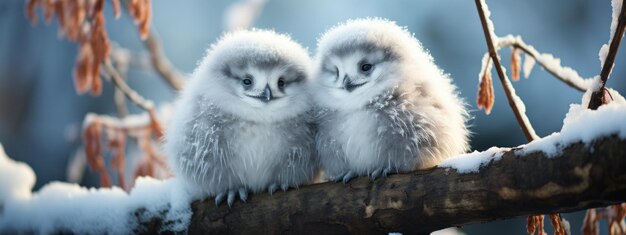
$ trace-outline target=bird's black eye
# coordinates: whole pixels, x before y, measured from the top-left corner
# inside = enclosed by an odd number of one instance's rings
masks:
[[[285,83],[283,78],[282,77],[280,78],[279,79],[277,83],[278,87],[281,88],[285,86]]]
[[[247,78],[245,79],[243,79],[242,82],[244,85],[248,86],[252,84],[252,80]]]
[[[361,64],[361,69],[363,72],[367,72],[371,70],[373,66],[370,64],[363,64],[362,66]]]

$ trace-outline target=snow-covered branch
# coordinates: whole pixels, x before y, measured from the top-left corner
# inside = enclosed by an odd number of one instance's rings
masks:
[[[606,92],[605,85],[611,73],[615,60],[616,55],[626,28],[626,6],[623,2],[623,0],[613,0],[612,3],[613,11],[611,29],[610,44],[607,51],[607,47],[605,44],[600,51],[600,58],[602,66],[600,77],[600,85],[597,90],[594,90],[588,108],[596,110],[601,105],[607,103],[605,99],[605,94]]]
[[[454,157],[443,162],[436,168],[392,175],[372,182],[368,177],[358,178],[346,184],[332,182],[303,186],[299,189],[270,194],[264,193],[250,195],[246,204],[237,201],[231,209],[225,205],[216,207],[213,198],[199,201],[193,185],[187,186],[184,180],[175,177],[162,181],[141,177],[128,193],[116,187],[110,188],[89,189],[73,184],[55,182],[44,186],[39,191],[31,192],[35,177],[31,167],[10,160],[0,149],[0,233],[53,233],[58,232],[89,233],[152,233],[168,231],[186,231],[193,234],[233,233],[238,234],[314,233],[319,234],[335,233],[376,234],[398,231],[407,234],[424,233],[444,228],[513,217],[553,212],[564,212],[610,205],[626,201],[626,124],[626,100],[616,92],[616,100],[593,111],[586,108],[586,103],[572,105],[560,132],[516,148],[496,148]],[[149,117],[131,117],[119,120],[109,117],[97,117],[102,125],[134,129],[148,122]]]
[[[589,89],[593,83],[593,78],[582,78],[574,69],[560,64],[560,59],[556,58],[552,55],[547,53],[541,53],[532,46],[525,43],[520,36],[507,35],[503,37],[498,38],[498,42],[496,50],[510,46],[522,50],[525,54],[531,58],[526,57],[526,61],[531,63],[525,63],[524,70],[525,75],[527,78],[532,68],[533,62],[537,62],[544,69],[558,79],[575,89],[583,92]]]
[[[246,204],[236,203],[233,208],[215,206],[213,200],[198,201],[192,204],[193,213],[188,231],[195,234],[220,233],[242,234],[259,233],[265,234],[292,233],[324,234],[328,233],[381,234],[393,231],[409,234],[425,233],[452,226],[459,226],[505,218],[554,212],[565,212],[609,205],[626,201],[626,148],[626,141],[616,136],[597,139],[590,144],[578,143],[569,145],[557,156],[550,156],[542,152],[520,154],[525,148],[506,150],[498,149],[466,158],[487,160],[479,168],[471,169],[438,168],[391,176],[372,182],[366,177],[353,180],[347,185],[339,183],[327,183],[308,186],[282,193],[253,195]],[[159,231],[161,223],[144,223],[146,231]]]
[[[503,67],[500,62],[496,47],[497,43],[497,38],[495,35],[493,23],[489,18],[490,14],[491,14],[484,0],[475,0],[481,23],[488,47],[488,51],[499,78],[508,100],[508,102],[524,134],[528,141],[531,141],[538,138],[529,120],[525,113],[525,107],[522,101],[516,94],[514,89],[505,72]],[[483,75],[481,77],[481,84]],[[484,71],[488,73],[490,71]]]

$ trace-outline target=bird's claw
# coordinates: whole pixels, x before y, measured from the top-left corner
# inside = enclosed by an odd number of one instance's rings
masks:
[[[355,175],[352,171],[350,171],[344,175],[342,180],[344,184],[346,184],[352,179],[356,177],[356,173]]]
[[[241,201],[245,202],[243,203],[247,202],[248,197],[248,193],[246,189],[244,188],[240,188],[238,192],[239,194],[239,198],[240,196]]]
[[[382,177],[386,177],[392,171],[391,168],[380,168],[375,170],[370,174],[370,177],[372,181],[373,181],[377,179],[378,178]]]
[[[237,195],[238,195],[242,202],[246,202],[248,197],[248,193],[246,189],[245,188],[241,188],[236,191],[237,190],[228,190],[228,191],[217,194],[214,199],[216,207],[217,206],[219,206],[225,199],[228,206],[231,207],[234,203],[236,199]]]
[[[275,183],[271,184],[268,188],[268,192],[271,196],[278,188],[278,185]]]
[[[373,171],[370,175],[371,180],[373,181],[380,177],[382,173],[382,169],[377,169]]]
[[[228,194],[227,203],[229,207],[233,207],[232,206],[235,200],[235,191],[231,190],[229,190]]]
[[[226,193],[220,193],[216,195],[214,201],[215,201],[215,205],[218,206],[219,206],[224,199],[226,195]]]

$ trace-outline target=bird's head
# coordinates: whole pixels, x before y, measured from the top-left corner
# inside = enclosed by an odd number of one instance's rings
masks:
[[[327,107],[338,109],[350,109],[359,108],[368,103],[370,99],[396,86],[403,80],[407,79],[411,69],[415,69],[415,56],[410,53],[422,53],[420,45],[406,30],[398,26],[393,22],[381,19],[364,19],[350,21],[331,28],[318,40],[318,49],[314,67],[314,82],[316,89],[315,96],[320,104]]]
[[[287,36],[275,33],[271,31],[254,30],[250,31],[241,31],[224,35],[211,49],[201,67],[207,68],[196,72],[198,79],[205,79],[207,83],[204,90],[204,95],[225,110],[243,118],[260,121],[269,122],[277,121],[300,114],[310,107],[307,91],[309,77],[310,59],[307,51]]]

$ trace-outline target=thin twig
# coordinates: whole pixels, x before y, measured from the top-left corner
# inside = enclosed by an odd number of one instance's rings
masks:
[[[521,108],[517,106],[516,100],[520,100],[515,93],[510,82],[508,78],[504,72],[494,45],[492,36],[489,31],[487,23],[487,19],[484,12],[481,0],[475,0],[481,23],[486,40],[490,56],[491,57],[506,95],[510,106],[526,138],[529,142],[533,140],[538,138],[532,126],[524,112]]]
[[[114,68],[108,59],[104,64],[104,69],[111,79],[112,83],[120,90],[121,90],[128,99],[139,107],[147,111],[151,112],[154,106],[152,102],[144,98],[131,88],[128,85],[121,76],[118,71]]]
[[[172,66],[170,62],[164,54],[162,47],[153,30],[151,30],[146,39],[144,43],[150,53],[151,61],[154,68],[161,76],[161,77],[167,81],[170,86],[176,90],[181,90],[183,86],[183,82],[182,75]]]
[[[153,29],[151,28],[147,36],[143,41],[150,54],[151,62],[153,67],[156,71],[173,89],[177,90],[181,90],[184,84],[183,77],[179,71],[174,67],[164,53],[161,44],[158,39]],[[123,6],[128,12],[130,2],[129,0],[124,0]]]
[[[568,85],[573,88],[579,91],[584,92],[588,89],[592,80],[589,78],[586,79],[576,75],[573,79],[566,77],[559,73],[556,69],[549,65],[545,61],[541,59],[542,53],[538,52],[534,47],[527,44],[518,36],[513,38],[513,40],[506,40],[513,36],[506,36],[502,37],[498,40],[498,44],[496,48],[497,51],[505,47],[511,46],[522,50],[525,54],[530,56],[542,67],[549,73],[555,77]],[[562,70],[570,69],[572,68],[566,67],[561,67]]]
[[[126,99],[124,94],[119,88],[115,88],[114,95],[114,103],[115,103],[118,114],[118,116],[122,118],[127,116],[129,112],[127,107],[126,104]]]
[[[622,4],[622,7],[619,16],[618,20],[618,24],[610,44],[609,50],[601,71],[600,78],[600,89],[592,93],[588,108],[594,110],[603,104],[603,98],[605,95],[605,86],[614,64],[616,55],[622,39],[625,30],[626,24],[626,4]]]

